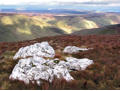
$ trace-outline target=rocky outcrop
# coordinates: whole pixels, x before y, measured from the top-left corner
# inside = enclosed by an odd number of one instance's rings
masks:
[[[32,45],[20,48],[19,50],[14,57],[14,59],[23,58],[29,57],[32,56],[30,57],[34,56],[47,57],[54,57],[55,56],[55,52],[53,48],[47,43],[49,42],[43,42],[41,43],[36,43]]]
[[[86,51],[90,49],[91,48],[82,48],[74,46],[68,46],[64,48],[63,52],[66,53],[72,54],[73,53],[78,53],[80,51]]]
[[[66,60],[67,60],[67,64],[69,64],[69,69],[72,70],[70,69],[79,70],[85,70],[89,65],[93,64],[93,60],[87,59],[88,58],[79,59],[71,57],[67,57]]]
[[[60,66],[62,65],[58,65],[54,62],[54,58],[53,60],[45,60],[44,58],[40,57],[34,57],[36,56],[24,59],[19,60],[18,64],[15,66],[12,72],[12,73],[9,78],[14,80],[15,79],[24,81],[27,85],[30,81],[35,81],[39,84],[37,85],[41,85],[38,83],[41,83],[41,80],[39,79],[45,80],[51,82],[52,82],[52,81],[54,78],[55,75],[57,78],[63,78],[67,80],[67,81],[72,80],[73,80],[73,77],[71,76],[66,68],[67,67]]]
[[[46,42],[41,42],[43,43],[37,43],[33,45],[28,46],[20,49],[16,54],[14,57],[14,59],[21,58],[14,68],[9,78],[13,80],[19,80],[23,81],[27,84],[31,83],[29,82],[36,82],[39,86],[42,82],[42,80],[45,80],[51,82],[53,81],[54,77],[59,78],[63,78],[68,81],[74,80],[74,79],[70,74],[69,72],[75,70],[85,70],[89,65],[93,64],[93,60],[87,59],[88,58],[80,59],[79,59],[71,57],[66,57],[65,61],[61,60],[57,58],[53,58],[55,54],[55,52],[53,48]],[[51,57],[49,58],[44,58],[42,57]],[[52,55],[51,53],[52,51]]]

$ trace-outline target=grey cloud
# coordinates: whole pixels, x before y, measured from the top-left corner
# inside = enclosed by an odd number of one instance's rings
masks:
[[[78,1],[74,2],[76,1],[68,2],[60,2],[62,3],[56,2],[56,3],[60,5],[86,5],[86,6],[90,5],[94,5],[98,6],[96,5],[104,6],[108,6],[113,5],[117,6],[118,5],[119,7],[120,1],[121,0],[90,0],[86,1],[86,0],[82,2],[80,1]]]

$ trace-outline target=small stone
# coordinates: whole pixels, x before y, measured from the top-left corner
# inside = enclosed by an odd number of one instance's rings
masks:
[[[80,70],[85,70],[89,65],[93,64],[93,60],[87,59],[88,58],[79,59],[71,57],[67,57],[67,59],[66,57],[67,63],[69,66],[70,71],[71,69]]]
[[[72,54],[73,53],[78,53],[80,51],[86,51],[90,49],[91,48],[81,48],[74,46],[68,46],[64,48],[63,52],[66,53]]]

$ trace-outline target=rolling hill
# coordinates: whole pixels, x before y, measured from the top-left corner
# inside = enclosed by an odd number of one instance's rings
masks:
[[[111,25],[100,28],[88,29],[83,30],[72,33],[72,34],[77,35],[99,35],[103,34],[101,35],[110,34],[120,34],[120,24],[115,24],[117,25]]]
[[[0,16],[0,42],[5,41],[11,42],[16,41],[30,40],[32,39],[49,36],[61,35],[66,34],[70,34],[76,31],[79,31],[85,29],[99,28],[105,26],[110,25],[119,24],[119,20],[120,18],[119,14],[115,13],[91,13],[82,15],[74,14],[46,14],[22,13],[18,13],[20,14],[14,13],[1,13]]]

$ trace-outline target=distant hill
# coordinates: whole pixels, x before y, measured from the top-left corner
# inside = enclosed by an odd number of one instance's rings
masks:
[[[88,29],[86,29],[72,33],[72,34],[77,35],[93,35],[97,34],[95,35],[108,34],[120,34],[120,24],[115,24],[117,25],[111,25],[100,28]]]
[[[103,27],[109,25],[119,24],[120,22],[120,18],[119,14],[115,13],[90,13],[86,14],[86,13],[82,15],[76,14],[48,14],[30,13],[18,13],[20,14],[14,13],[0,13],[0,42],[6,41],[9,42],[18,41],[29,40],[42,37],[51,36],[67,34],[71,34],[76,31],[79,31],[85,29],[90,29]]]
[[[30,9],[25,10],[27,9],[24,10],[20,10],[22,9],[18,10],[20,9],[1,9],[2,12],[22,12],[26,13],[24,12],[35,13],[46,13],[50,14],[48,13],[55,14],[89,14],[90,12],[81,11],[77,10],[69,9],[43,9],[37,10],[33,9],[35,10],[31,9],[30,11]],[[32,8],[34,6],[30,7]]]
[[[40,37],[49,36],[51,36],[63,34],[65,33],[60,29],[50,25],[50,24],[46,22],[48,20],[42,20],[41,18],[35,17],[31,17],[23,15],[13,15],[9,16],[10,15],[6,16],[1,16],[0,19],[0,41],[13,41],[28,40]]]

